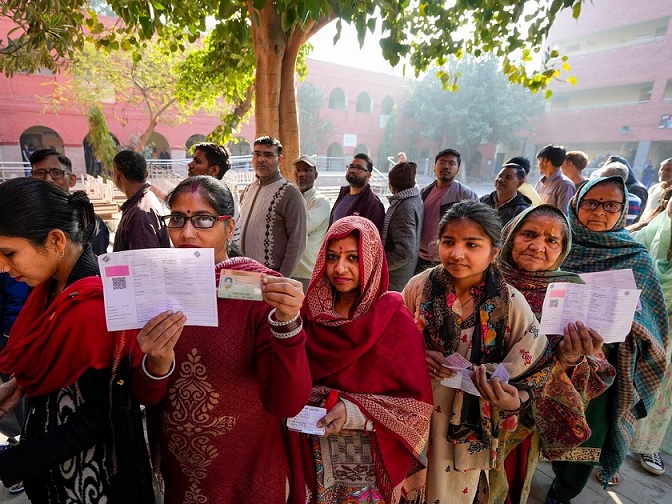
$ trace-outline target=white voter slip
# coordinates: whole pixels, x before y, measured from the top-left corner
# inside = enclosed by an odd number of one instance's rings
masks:
[[[305,406],[297,416],[287,419],[287,428],[296,431],[308,434],[319,435],[325,435],[325,427],[317,427],[317,422],[327,414],[327,410],[321,407]]]
[[[141,328],[153,317],[166,310],[181,311],[187,316],[186,325],[199,326],[218,326],[218,318],[214,263],[214,248],[157,248],[107,253],[97,257],[103,285],[107,327],[111,331]]]

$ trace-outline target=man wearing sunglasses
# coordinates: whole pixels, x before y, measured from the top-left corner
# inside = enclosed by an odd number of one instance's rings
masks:
[[[147,174],[146,162],[142,155],[130,150],[124,150],[117,153],[113,161],[115,186],[125,194],[128,199],[121,206],[122,216],[115,235],[113,251],[118,251],[153,248],[170,248],[169,232],[160,217],[164,212],[158,198],[151,190],[150,184],[146,182]]]
[[[72,172],[72,164],[69,158],[52,149],[40,149],[35,151],[30,155],[29,160],[31,167],[31,177],[43,180],[59,187],[69,193],[71,188],[75,186],[77,178]],[[107,252],[109,244],[109,229],[100,216],[95,213],[95,220],[85,231],[92,246],[93,251],[97,256]]]
[[[384,206],[376,194],[371,190],[369,182],[373,168],[373,162],[367,154],[357,153],[350,164],[346,166],[346,180],[349,185],[341,187],[339,195],[332,209],[329,224],[346,216],[353,215],[364,217],[372,221],[381,233],[382,231],[385,214]]]

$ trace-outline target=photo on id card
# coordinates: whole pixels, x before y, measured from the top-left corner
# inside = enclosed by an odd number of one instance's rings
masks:
[[[259,301],[263,300],[261,288],[262,284],[263,273],[226,269],[221,270],[218,289],[218,297],[224,299],[233,299],[252,300]]]

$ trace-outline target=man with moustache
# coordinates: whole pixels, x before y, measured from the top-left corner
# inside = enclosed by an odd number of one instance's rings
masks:
[[[75,186],[77,179],[76,175],[72,171],[72,164],[70,159],[56,151],[52,149],[40,149],[35,151],[30,155],[29,160],[31,167],[31,177],[43,180],[59,187],[69,193],[71,188]],[[95,220],[91,223],[85,231],[91,244],[93,252],[97,255],[105,254],[109,245],[110,235],[109,230],[107,226],[100,216],[94,214]]]
[[[330,201],[313,186],[318,175],[315,159],[311,156],[303,155],[293,162],[295,182],[305,201],[307,216],[306,226],[307,230],[307,236],[306,247],[297,267],[293,274],[293,278],[301,281],[306,292],[313,271],[318,253],[329,226],[330,210]]]
[[[517,164],[513,163],[505,163],[495,179],[495,191],[480,198],[481,202],[497,210],[503,225],[507,224],[513,218],[527,208],[531,206],[532,201],[518,191],[523,184],[526,174],[524,168]]]
[[[382,231],[385,214],[384,207],[378,196],[373,193],[369,184],[373,167],[373,162],[367,154],[357,153],[346,169],[346,179],[349,185],[342,187],[332,210],[329,225],[345,216],[354,215],[370,219],[378,229],[379,233]]]
[[[279,167],[282,161],[282,145],[278,139],[268,136],[255,139],[252,161],[257,180],[246,187],[241,196],[241,224],[240,249],[243,255],[255,260],[287,277],[291,276],[297,266],[306,246],[306,210],[303,197],[297,188],[283,177],[280,173]]]
[[[424,215],[418,262],[416,266],[415,273],[417,274],[439,263],[437,236],[438,227],[441,216],[454,204],[463,200],[478,200],[477,194],[465,185],[455,180],[461,166],[461,156],[458,151],[450,148],[441,151],[436,155],[434,171],[437,179],[420,192],[424,207]]]

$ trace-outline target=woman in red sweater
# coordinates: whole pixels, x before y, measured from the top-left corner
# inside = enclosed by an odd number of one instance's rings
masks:
[[[204,502],[215,504],[254,502],[281,504],[286,502],[289,468],[282,436],[281,417],[295,416],[309,400],[311,382],[305,348],[305,337],[299,312],[303,300],[302,285],[297,281],[288,279],[250,259],[239,257],[230,258],[230,244],[234,229],[233,199],[227,187],[213,177],[199,176],[186,179],[177,186],[168,199],[171,215],[163,217],[175,247],[214,248],[217,278],[225,268],[263,273],[263,301],[218,299],[219,327],[183,327],[185,319],[181,313],[165,312],[154,318],[138,335],[139,345],[146,355],[138,382],[134,383],[144,403],[159,405],[160,427],[158,431],[159,465],[165,485],[165,503]]]

